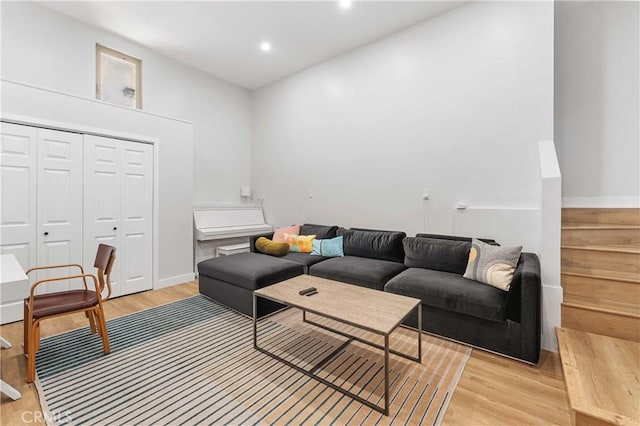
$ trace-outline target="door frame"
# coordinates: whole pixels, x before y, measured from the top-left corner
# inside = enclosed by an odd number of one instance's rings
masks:
[[[155,137],[141,135],[81,125],[76,123],[67,123],[41,119],[25,116],[9,114],[2,114],[0,117],[0,122],[22,125],[45,129],[56,130],[89,135],[100,136],[127,141],[130,141],[149,144],[153,146],[153,200],[152,223],[152,248],[153,252],[152,259],[152,283],[153,289],[161,288],[158,286],[159,276],[159,242],[157,236],[159,232],[159,161],[160,139]]]

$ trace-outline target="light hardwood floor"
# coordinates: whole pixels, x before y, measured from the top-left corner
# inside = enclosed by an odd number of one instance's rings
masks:
[[[582,420],[584,424],[595,424],[624,425],[640,425],[640,409],[638,403],[640,399],[640,343],[566,328],[557,328],[557,334],[571,405],[575,411],[577,420]]]
[[[540,362],[536,367],[474,349],[456,390],[444,420],[445,425],[505,425],[548,424],[571,425],[569,406],[559,358],[557,354],[543,352]],[[13,344],[12,349],[3,349],[1,353],[2,378],[22,392],[22,399],[13,402],[3,394],[0,407],[0,424],[5,425],[38,424],[37,420],[42,418],[37,393],[34,385],[25,383],[26,371],[26,361],[22,354],[22,321],[0,327],[0,334]],[[105,316],[109,319],[188,297],[197,294],[197,283],[191,282],[169,288],[141,293],[108,301],[105,306]],[[76,328],[87,326],[86,319],[83,315],[73,315],[42,322],[41,338]]]

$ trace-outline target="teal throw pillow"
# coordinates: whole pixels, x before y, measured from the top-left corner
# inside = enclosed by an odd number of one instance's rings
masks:
[[[313,240],[312,245],[312,255],[322,256],[329,257],[340,257],[344,256],[343,243],[343,236],[339,236],[331,239],[317,239]]]

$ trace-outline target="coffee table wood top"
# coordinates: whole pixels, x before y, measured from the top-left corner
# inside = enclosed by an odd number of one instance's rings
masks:
[[[344,283],[308,275],[302,275],[255,291],[257,295],[292,306],[338,320],[378,333],[389,335],[421,301],[418,299]],[[318,290],[318,294],[311,296],[298,295],[298,291],[314,286]]]

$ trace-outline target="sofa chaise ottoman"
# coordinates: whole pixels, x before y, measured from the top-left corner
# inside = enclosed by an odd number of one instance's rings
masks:
[[[243,253],[210,259],[198,263],[199,281],[199,292],[233,309],[249,316],[253,316],[253,291],[266,286],[304,274],[304,265],[279,258],[252,253]],[[285,307],[283,305],[264,299],[259,299],[257,309],[258,318]]]

